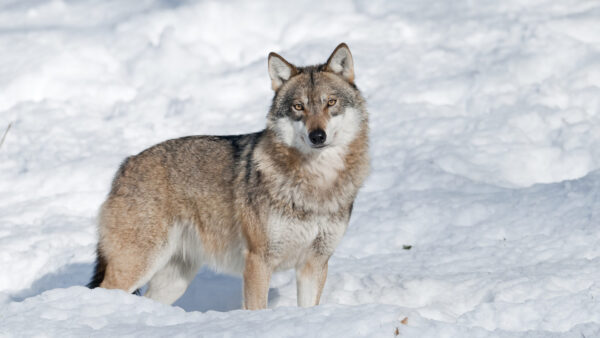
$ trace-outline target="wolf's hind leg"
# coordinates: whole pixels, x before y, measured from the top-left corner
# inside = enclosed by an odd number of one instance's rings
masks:
[[[132,294],[136,290],[144,285],[152,275],[152,266],[145,260],[140,257],[136,260],[124,259],[121,257],[116,257],[118,258],[108,260],[103,281],[98,285],[102,288],[111,289],[120,289]]]
[[[168,243],[163,240],[154,242],[147,240],[127,240],[129,236],[125,236],[126,232],[122,231],[114,231],[109,235],[102,237],[100,247],[102,252],[101,255],[106,263],[106,267],[103,279],[99,286],[108,289],[120,289],[125,291],[131,293],[145,285],[159,269],[166,265],[173,254],[173,249]]]
[[[199,268],[199,264],[192,262],[186,262],[181,259],[181,257],[173,256],[170,261],[151,278],[147,292],[143,295],[165,304],[171,304],[183,295],[189,285],[195,276]]]

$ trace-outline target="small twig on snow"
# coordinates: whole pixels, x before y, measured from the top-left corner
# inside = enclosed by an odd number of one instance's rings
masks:
[[[1,148],[5,140],[6,136],[12,125],[12,122],[8,124],[8,126],[5,131],[3,135],[1,140],[0,141],[0,148]]]

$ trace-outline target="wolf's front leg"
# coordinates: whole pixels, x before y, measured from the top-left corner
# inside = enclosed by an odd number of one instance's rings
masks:
[[[318,305],[320,300],[321,294],[326,280],[328,268],[328,261],[329,257],[322,256],[310,257],[303,265],[296,268],[297,292],[297,300],[298,306],[305,307]]]
[[[264,309],[267,307],[269,284],[270,283],[271,271],[264,257],[264,255],[250,252],[246,255],[245,266],[243,277],[244,301],[243,308],[249,310]]]

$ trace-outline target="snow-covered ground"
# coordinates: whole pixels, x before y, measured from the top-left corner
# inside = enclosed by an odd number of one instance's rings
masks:
[[[262,336],[484,337],[600,337],[600,2],[570,1],[323,1],[85,1],[7,0],[0,2],[0,137],[12,122],[0,151],[0,336]],[[354,55],[357,83],[367,99],[371,117],[372,175],[358,197],[350,227],[331,261],[321,306],[305,309],[295,307],[295,284],[293,271],[272,277],[269,311],[241,311],[241,279],[202,270],[184,296],[172,308],[122,291],[83,288],[91,274],[96,239],[95,216],[121,159],[165,139],[194,134],[234,134],[262,130],[272,95],[265,58],[273,50],[299,65],[322,62],[342,40],[348,43]]]

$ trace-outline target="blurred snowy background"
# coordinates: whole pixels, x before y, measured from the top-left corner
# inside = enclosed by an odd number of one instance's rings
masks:
[[[600,29],[599,1],[324,1],[93,1],[1,0],[0,5],[0,137],[12,123],[0,151],[0,336],[312,336],[440,337],[444,336],[553,337],[600,337]],[[121,160],[165,139],[196,134],[236,134],[262,130],[272,95],[265,56],[274,50],[297,65],[323,63],[338,43],[347,42],[354,56],[357,85],[366,97],[371,116],[372,174],[357,200],[350,228],[332,259],[321,307],[296,309],[294,273],[275,274],[271,284],[269,311],[234,311],[241,306],[241,279],[201,271],[184,297],[171,308],[121,291],[82,288],[91,275],[96,238],[95,215]]]

